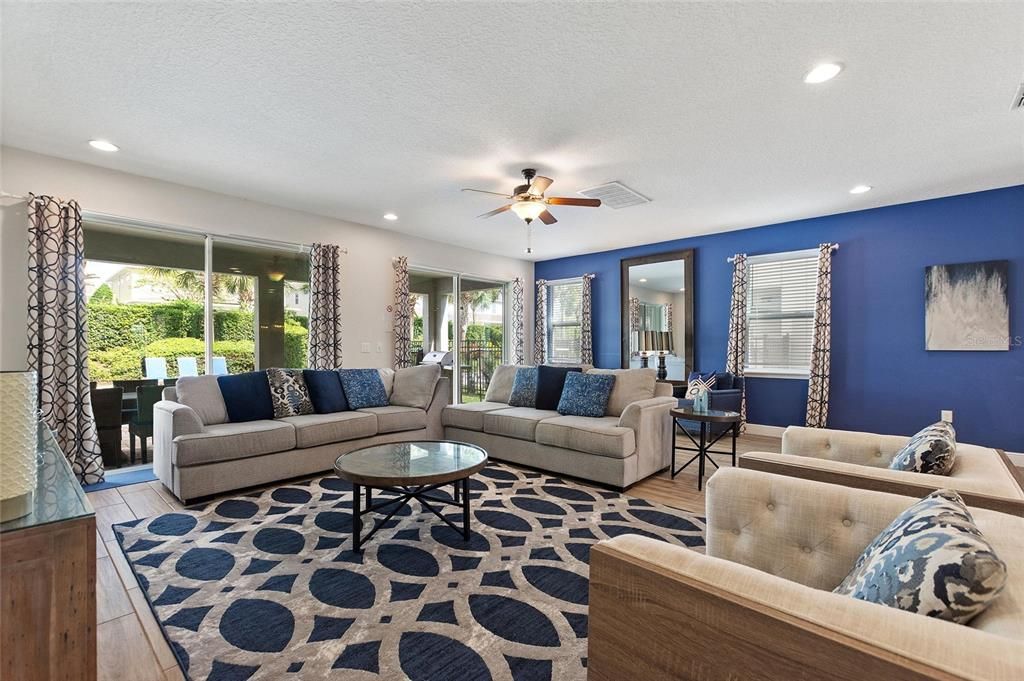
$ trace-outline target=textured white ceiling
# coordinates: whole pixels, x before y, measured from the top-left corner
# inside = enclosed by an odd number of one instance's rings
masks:
[[[562,195],[617,179],[654,200],[625,210],[557,208],[558,225],[537,228],[534,258],[540,259],[995,187],[1024,182],[1024,112],[1008,110],[1013,93],[1024,74],[1024,3],[622,3],[433,2],[339,3],[3,3],[3,140],[12,146],[391,229],[501,254],[523,257],[524,227],[511,213],[480,222],[473,217],[498,205],[499,198],[459,193],[462,186],[508,191],[525,165],[557,180],[548,194]],[[801,82],[804,72],[820,60],[842,60],[848,67],[836,80],[813,88]],[[90,138],[106,138],[123,147],[119,154],[103,154],[85,146]],[[860,182],[877,188],[859,197],[846,192]],[[389,210],[401,216],[395,224],[380,219]]]

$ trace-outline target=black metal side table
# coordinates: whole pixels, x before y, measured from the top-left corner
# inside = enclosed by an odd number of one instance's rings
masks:
[[[717,451],[711,449],[726,433],[731,433],[732,446],[731,450],[732,466],[736,466],[736,442],[741,416],[738,412],[714,410],[697,411],[689,406],[672,409],[670,413],[673,420],[673,444],[670,469],[672,478],[695,461],[698,461],[698,490],[701,490],[705,473],[705,461],[710,461],[717,469],[718,465],[709,454],[715,453],[725,454],[731,452]],[[676,464],[676,450],[698,452],[691,459],[677,469]],[[699,422],[699,442],[681,425],[680,421]],[[732,424],[710,442],[710,425],[716,423]],[[681,430],[696,448],[677,445],[679,430]]]

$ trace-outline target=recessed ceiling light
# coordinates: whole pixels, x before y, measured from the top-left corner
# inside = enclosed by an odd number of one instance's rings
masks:
[[[862,194],[867,192],[871,190],[872,186],[861,184],[855,186],[849,190],[849,193],[854,194]]]
[[[810,84],[817,84],[825,82],[834,78],[842,71],[843,67],[840,63],[823,63],[817,65],[805,75],[804,82]]]
[[[641,283],[646,283],[648,280],[645,278],[640,278],[639,281]]]
[[[88,142],[90,146],[98,150],[106,152],[114,152],[119,151],[119,147],[106,140],[93,139]]]
[[[383,215],[383,218],[390,221],[395,221],[399,218],[396,214],[392,213],[387,213]]]

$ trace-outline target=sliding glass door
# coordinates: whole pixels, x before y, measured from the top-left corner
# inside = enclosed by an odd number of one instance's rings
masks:
[[[458,340],[459,355],[460,395],[462,402],[479,402],[483,400],[494,369],[504,361],[506,332],[505,284],[466,277],[460,277],[460,320]]]

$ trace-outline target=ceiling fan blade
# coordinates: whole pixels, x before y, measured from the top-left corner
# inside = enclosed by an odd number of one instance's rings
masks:
[[[499,208],[477,216],[479,218],[487,218],[503,212],[507,211],[511,208],[511,204],[509,204]]]
[[[544,201],[549,205],[561,205],[572,206],[593,207],[597,207],[601,206],[601,199],[580,198],[558,197],[549,197]]]
[[[482,193],[491,195],[500,196],[507,199],[513,198],[509,195],[496,192],[489,191],[476,189],[466,188],[462,188],[461,191],[465,192],[469,192]]]
[[[541,221],[548,225],[554,224],[558,220],[547,210],[545,210],[538,215],[538,216]]]
[[[528,191],[529,194],[535,196],[541,196],[553,182],[553,179],[542,176],[535,176],[530,185]]]

